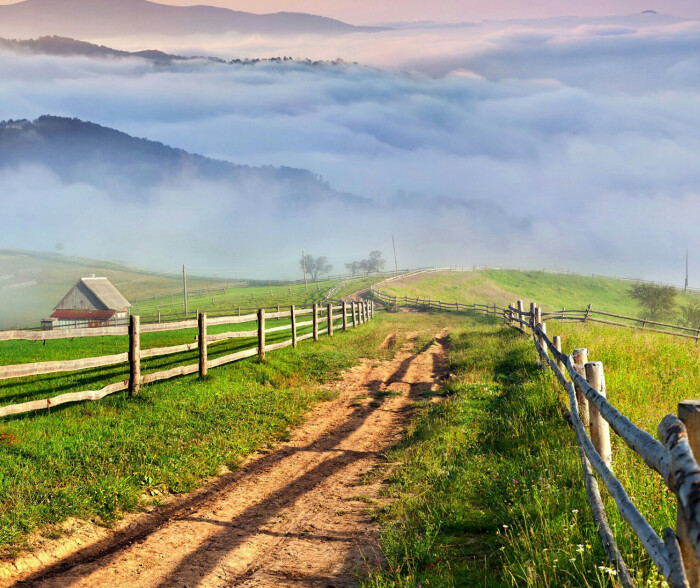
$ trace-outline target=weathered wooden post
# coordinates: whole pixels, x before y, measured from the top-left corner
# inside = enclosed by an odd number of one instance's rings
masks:
[[[456,310],[458,313],[460,309],[459,305],[459,302],[456,302]]]
[[[530,305],[530,311],[529,318],[530,326],[533,327],[535,326],[535,318],[536,308],[537,306],[535,302],[531,302]]]
[[[207,318],[205,313],[200,313],[198,317],[199,339],[198,338],[199,356],[199,375],[201,379],[207,376],[208,369],[207,364]]]
[[[688,530],[688,522],[679,503],[677,509],[677,533],[689,586],[700,586],[700,561],[689,539]],[[697,462],[700,457],[700,400],[681,401],[678,406],[678,417],[686,427],[689,445]]]
[[[158,324],[161,324],[161,312],[159,309],[158,314]]]
[[[130,366],[129,373],[129,395],[133,397],[139,394],[141,381],[140,348],[140,316],[136,315],[130,316],[129,331],[129,350],[128,357]]]
[[[312,317],[313,325],[313,338],[315,342],[319,340],[318,330],[319,332],[318,325],[318,304],[314,302],[313,309],[313,313]]]
[[[556,350],[560,353],[562,352],[562,341],[561,336],[556,336],[553,338],[553,342]],[[564,369],[564,365],[558,357],[557,356],[556,361],[558,367],[562,372]]]
[[[238,305],[238,315],[240,318],[241,314],[241,307],[242,306]]]
[[[329,337],[333,337],[334,332],[333,331],[333,306],[332,302],[327,304],[327,315],[328,333]]]
[[[609,425],[603,418],[596,407],[592,404],[589,405],[591,439],[594,446],[606,464],[610,467],[612,466],[612,456]],[[594,388],[604,397],[606,397],[606,389],[604,371],[602,362],[590,362],[585,364],[586,379],[589,384]]]
[[[343,299],[341,306],[342,304],[343,323],[342,321],[343,330],[344,332],[348,330],[347,311],[347,302]]]
[[[292,344],[293,348],[296,348],[298,344],[297,337],[297,326],[295,306],[293,304],[290,308],[291,314],[291,320],[292,340]]]
[[[265,309],[261,307],[258,311],[258,355],[260,360],[265,360],[265,345],[266,341],[265,326]]]
[[[589,428],[590,422],[589,403],[578,384],[574,383],[577,400],[579,407],[579,414],[584,426]],[[574,370],[585,378],[586,377],[585,364],[588,363],[588,348],[578,348],[580,349],[575,349],[572,355]]]
[[[548,349],[547,345],[543,336],[538,334],[537,339],[539,345],[542,351],[539,357],[539,365],[544,368],[548,367],[547,364],[546,359],[548,356]],[[546,335],[547,330],[546,323],[539,323],[538,326],[543,335]]]

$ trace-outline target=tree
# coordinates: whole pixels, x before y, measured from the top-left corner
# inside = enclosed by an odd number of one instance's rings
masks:
[[[700,329],[700,301],[694,300],[689,302],[681,308],[683,318],[688,326],[695,329]]]
[[[354,261],[350,263],[346,263],[345,266],[347,270],[353,277],[356,276],[361,273],[362,270],[361,263],[362,262]]]
[[[311,254],[305,254],[300,261],[300,268],[305,269],[306,273],[310,277],[312,281],[316,281],[321,276],[329,273],[332,269],[332,265],[328,263],[328,258],[324,256],[314,258]]]
[[[647,318],[654,319],[658,319],[670,314],[674,308],[677,291],[674,287],[661,285],[642,283],[637,283],[632,286],[628,292],[631,298],[635,299],[643,308],[643,315]]]
[[[381,251],[376,250],[371,251],[368,258],[360,261],[355,261],[345,264],[345,266],[350,273],[354,276],[363,273],[367,274],[375,272],[381,272],[386,264],[386,262],[383,258]]]

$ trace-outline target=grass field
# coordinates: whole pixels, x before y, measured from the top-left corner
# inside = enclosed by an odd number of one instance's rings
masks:
[[[218,313],[227,312],[236,312],[239,305],[242,309],[255,309],[261,307],[273,307],[279,304],[281,308],[287,308],[292,305],[307,306],[316,303],[325,304],[325,297],[329,290],[340,284],[341,280],[329,280],[309,284],[308,289],[302,284],[297,284],[282,286],[240,286],[226,289],[226,294],[220,292],[188,298],[188,311],[193,314],[197,311]],[[182,313],[184,309],[182,296],[171,295],[156,298],[135,304],[131,310],[132,314],[138,314],[145,320],[155,320],[159,309],[164,317],[171,313]],[[370,285],[381,279],[377,277],[350,279],[346,286],[332,297],[338,299]]]
[[[510,329],[487,324],[487,318],[468,320],[450,334],[450,379],[439,404],[425,402],[404,441],[387,458],[396,465],[388,492],[395,502],[381,514],[383,547],[390,566],[367,581],[366,586],[616,586],[615,577],[606,561],[589,511],[574,437],[562,415],[569,402],[552,376],[537,368],[532,340]],[[700,384],[700,349],[693,343],[664,336],[609,327],[549,323],[549,332],[563,335],[565,352],[587,345],[591,360],[604,361],[609,399],[623,413],[655,436],[659,420],[676,409],[678,401],[695,396]],[[658,475],[653,472],[613,434],[614,470],[636,504],[656,531],[675,526],[676,500]],[[603,496],[619,546],[639,585],[662,586],[662,580],[638,541],[620,517],[613,501],[601,485]]]
[[[181,287],[181,278],[127,267],[119,264],[90,259],[77,258],[63,255],[0,249],[0,294],[2,301],[0,308],[0,329],[19,327],[38,324],[41,319],[50,315],[54,307],[68,291],[80,278],[94,274],[107,277],[129,299],[145,296],[159,295],[176,291]],[[222,281],[193,277],[188,281],[192,290],[208,287],[222,287]]]
[[[337,378],[342,370],[354,364],[361,357],[385,357],[393,351],[379,349],[379,345],[393,324],[377,321],[345,333],[337,333],[334,339],[323,337],[319,343],[302,342],[297,350],[287,349],[270,354],[265,362],[252,359],[212,370],[207,378],[185,377],[146,386],[139,397],[131,399],[125,394],[117,394],[100,401],[66,406],[55,410],[3,420],[0,429],[0,544],[6,552],[21,549],[27,533],[41,527],[50,533],[52,525],[73,516],[109,523],[123,512],[136,509],[145,501],[160,500],[166,494],[189,491],[224,466],[234,468],[249,452],[283,438],[313,404],[330,396],[321,386]],[[79,383],[72,377],[52,378],[58,381],[50,386],[39,376],[30,387],[27,382],[2,387],[3,401],[22,400],[62,389],[78,389]],[[102,380],[101,369],[86,377]],[[63,355],[65,350],[44,351],[46,358],[55,352]]]
[[[463,273],[444,273],[421,275],[382,286],[381,291],[389,295],[423,297],[450,302],[491,304],[495,301],[500,307],[521,298],[527,303],[534,301],[547,310],[572,309],[585,309],[590,302],[594,309],[630,316],[639,316],[641,309],[628,294],[631,282],[609,278],[551,274],[540,272],[501,270],[489,270]],[[699,295],[679,293],[677,300],[679,306],[692,299],[697,300]],[[676,316],[676,321],[682,320]]]

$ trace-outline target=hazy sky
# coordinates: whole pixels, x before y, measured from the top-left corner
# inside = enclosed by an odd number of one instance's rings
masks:
[[[477,21],[493,18],[534,18],[565,15],[608,15],[634,13],[649,9],[679,16],[700,17],[700,3],[696,0],[607,0],[501,0],[486,2],[479,0],[384,0],[205,0],[198,1],[186,0],[168,0],[160,3],[176,5],[206,4],[253,12],[297,11],[319,14],[361,24],[394,21],[419,20],[452,21]],[[0,4],[14,4],[14,0],[0,0]]]
[[[375,200],[375,208],[359,219],[344,211],[269,205],[270,187],[232,193],[218,186],[180,182],[156,187],[145,202],[130,203],[85,182],[68,186],[45,169],[18,169],[0,173],[0,200],[11,194],[0,218],[0,232],[8,247],[47,249],[61,241],[67,252],[168,269],[184,261],[201,273],[219,272],[240,276],[296,276],[298,250],[328,255],[336,268],[376,247],[389,254],[394,233],[405,265],[485,264],[584,270],[682,282],[686,247],[691,250],[691,276],[700,276],[700,235],[696,228],[700,213],[700,52],[700,22],[638,16],[612,19],[568,19],[564,22],[492,23],[487,26],[411,29],[382,34],[356,34],[333,39],[241,39],[239,35],[186,39],[202,53],[341,57],[373,66],[269,63],[246,67],[196,61],[159,68],[140,60],[98,60],[5,54],[0,60],[0,118],[34,118],[45,113],[82,118],[198,153],[249,165],[289,165],[320,173],[333,187]],[[261,241],[256,234],[259,221],[277,227]],[[110,223],[76,223],[81,214],[110,219]],[[36,218],[36,210],[43,210],[29,234],[22,219]],[[141,219],[132,234],[124,230],[131,217]],[[178,51],[183,39],[170,38],[168,48]],[[195,199],[203,217],[187,213]]]

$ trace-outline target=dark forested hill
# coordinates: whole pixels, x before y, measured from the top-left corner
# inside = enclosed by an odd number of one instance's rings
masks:
[[[30,165],[39,165],[47,167],[65,182],[91,184],[122,200],[137,200],[147,198],[150,189],[162,185],[178,185],[183,179],[218,183],[241,192],[260,186],[267,186],[267,194],[254,190],[249,193],[250,199],[261,198],[272,192],[288,201],[292,201],[302,205],[333,199],[341,200],[347,203],[360,203],[362,199],[334,190],[315,174],[307,170],[272,166],[254,167],[239,165],[194,154],[156,142],[134,137],[116,130],[76,119],[51,116],[43,116],[34,121],[14,120],[0,122],[0,170]]]

